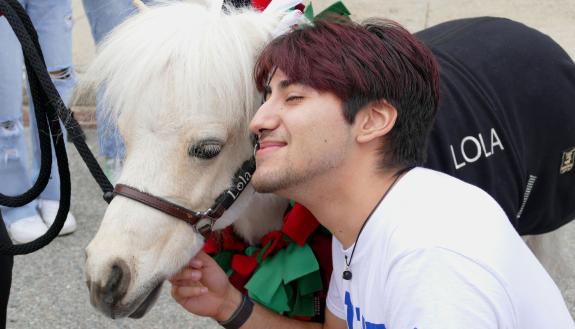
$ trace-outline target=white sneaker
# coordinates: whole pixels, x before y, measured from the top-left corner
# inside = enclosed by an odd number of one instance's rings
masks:
[[[54,223],[59,206],[59,201],[40,199],[38,207],[43,220],[45,224],[49,227]],[[77,226],[76,221],[74,216],[69,212],[67,215],[65,222],[59,234],[60,235],[64,235],[72,233],[76,230]]]
[[[32,241],[46,233],[48,229],[38,214],[37,214],[30,217],[26,217],[18,220],[11,224],[7,227],[9,235],[14,242],[19,244],[28,242]]]

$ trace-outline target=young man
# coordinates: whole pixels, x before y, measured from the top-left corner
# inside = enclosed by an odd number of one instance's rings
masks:
[[[252,182],[257,191],[275,193],[295,200],[309,209],[334,236],[332,249],[333,265],[324,324],[305,323],[279,316],[260,306],[255,306],[229,283],[225,274],[211,258],[202,253],[172,279],[172,295],[187,311],[220,320],[226,328],[382,328],[575,328],[559,290],[514,230],[505,214],[493,199],[480,189],[441,173],[419,167],[424,161],[426,140],[435,115],[438,99],[438,71],[432,53],[399,25],[385,21],[373,21],[365,25],[320,22],[275,39],[262,53],[255,70],[256,84],[267,96],[251,124],[252,131],[259,136],[260,146],[256,153],[257,167]]]

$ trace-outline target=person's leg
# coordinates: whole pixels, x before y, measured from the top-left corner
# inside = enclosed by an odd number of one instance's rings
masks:
[[[30,181],[26,164],[26,150],[23,132],[21,111],[22,97],[22,69],[23,61],[19,43],[5,17],[0,17],[0,42],[3,46],[0,56],[0,181],[7,183],[0,184],[0,192],[4,194],[20,194],[30,187]],[[6,328],[7,312],[12,276],[13,257],[0,255],[0,328]],[[35,204],[20,208],[8,208],[0,207],[0,211],[6,224],[29,215],[35,215]],[[5,245],[9,243],[10,239],[4,226],[0,223],[0,244]],[[13,177],[17,179],[8,183],[7,180]],[[21,153],[25,157],[20,157]]]
[[[92,35],[96,44],[99,44],[105,37],[112,30],[126,19],[130,15],[137,12],[137,10],[132,3],[132,0],[82,0],[83,5],[90,24]]]
[[[76,81],[72,59],[72,12],[70,0],[61,0],[59,1],[28,1],[26,9],[38,34],[40,44],[48,70],[53,82],[63,101],[68,107]],[[54,154],[50,181],[47,187],[41,195],[41,199],[59,200],[59,177]],[[33,136],[33,172],[35,176],[38,174],[40,162],[40,154],[36,124],[33,113],[34,109],[32,102],[30,102],[30,125]],[[66,132],[63,128],[64,136],[61,137],[66,140]]]
[[[137,12],[131,0],[83,0],[84,8],[90,24],[95,43],[98,44],[117,26],[123,22],[129,16]],[[120,162],[124,155],[124,146],[123,141],[117,130],[117,127],[105,116],[102,103],[99,100],[99,93],[97,93],[96,110],[96,115],[100,154],[106,158],[106,170],[109,177],[114,180],[121,167]]]
[[[113,29],[124,21],[130,15],[138,11],[133,5],[131,0],[83,0],[84,9],[91,27],[91,31],[96,44],[99,44]],[[124,145],[115,125],[105,116],[102,103],[98,91],[96,105],[96,115],[100,154],[105,157],[106,164],[105,165],[106,174],[111,180],[115,180],[118,173],[121,167],[120,162],[124,155]]]
[[[76,82],[72,59],[72,15],[71,0],[62,0],[58,1],[28,1],[26,9],[37,31],[40,44],[49,73],[56,88],[65,104],[69,106],[73,91]],[[53,157],[50,182],[40,196],[39,207],[43,218],[47,225],[51,225],[57,212],[60,196],[60,181],[54,149],[52,148]],[[30,101],[30,125],[32,133],[33,149],[33,173],[36,178],[40,168],[41,160],[36,123],[34,119],[34,106]],[[72,233],[76,228],[75,219],[70,213],[60,234]],[[61,124],[63,133],[60,137],[63,143],[66,139],[67,132]]]
[[[9,24],[4,17],[0,17],[0,43],[2,47],[0,54],[0,183],[0,192],[9,195],[18,195],[28,190],[32,185],[27,161],[28,155],[22,120],[22,74],[23,60],[21,47]],[[32,202],[22,207],[16,208],[0,207],[4,220],[12,237],[18,242],[27,242],[43,234],[46,229],[38,216],[36,209],[37,202]],[[34,222],[28,223],[28,218]]]

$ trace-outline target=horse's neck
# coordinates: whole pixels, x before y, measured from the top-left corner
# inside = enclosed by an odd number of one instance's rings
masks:
[[[237,221],[233,224],[235,232],[251,245],[255,245],[264,235],[272,231],[281,229],[283,222],[283,217],[288,205],[289,201],[273,194],[266,194],[254,193],[249,207]]]
[[[281,228],[283,223],[283,216],[288,206],[289,201],[273,194],[262,194],[255,191],[250,183],[234,203],[230,209],[225,212],[221,218],[217,220],[214,226],[213,230],[220,230],[232,224],[235,232],[242,238],[251,245],[255,245],[261,237],[270,232]]]

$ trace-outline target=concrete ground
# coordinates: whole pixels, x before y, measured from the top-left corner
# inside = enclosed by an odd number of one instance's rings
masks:
[[[171,300],[166,287],[156,306],[142,320],[110,320],[99,314],[90,306],[83,276],[83,250],[96,231],[106,207],[98,188],[74,149],[69,147],[73,188],[72,209],[79,223],[79,230],[71,235],[59,238],[42,250],[30,255],[17,257],[15,261],[14,278],[8,316],[8,328],[194,328],[218,328],[214,322],[187,314]],[[536,28],[553,37],[571,56],[575,58],[575,0],[502,0],[346,0],[347,4],[356,20],[374,16],[390,18],[399,22],[413,32],[450,19],[477,16],[499,16],[511,18]],[[528,241],[539,254],[544,250],[551,250],[544,263],[559,286],[573,315],[575,311],[575,224],[571,223],[556,232]],[[75,25],[74,32],[74,61],[80,77],[93,57],[95,49],[86,17],[81,6],[81,0],[73,0]],[[75,106],[74,109],[87,126],[93,125],[94,104],[88,103]],[[97,152],[96,137],[93,129],[87,129],[88,144]],[[317,12],[327,6],[333,0],[313,0]]]

